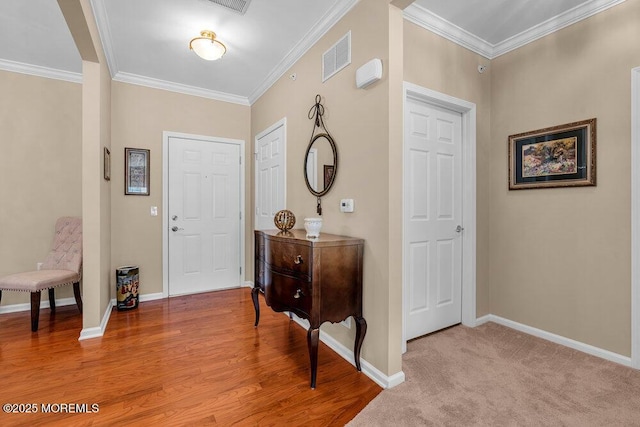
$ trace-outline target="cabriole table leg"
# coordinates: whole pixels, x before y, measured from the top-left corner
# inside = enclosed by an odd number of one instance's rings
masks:
[[[319,328],[309,328],[307,335],[308,347],[310,359],[311,371],[311,389],[316,389],[316,381],[318,353]]]
[[[254,327],[257,327],[259,322],[260,312],[259,302],[258,299],[259,289],[258,287],[254,287],[251,292],[252,292],[252,298],[255,310],[255,322]]]
[[[367,325],[366,320],[362,317],[358,317],[354,316],[356,324],[356,333],[354,347],[354,356],[357,370],[361,371],[360,357],[361,347],[365,337],[367,329]]]

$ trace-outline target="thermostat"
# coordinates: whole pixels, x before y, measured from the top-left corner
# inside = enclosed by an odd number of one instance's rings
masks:
[[[349,213],[354,212],[354,200],[352,199],[342,199],[340,203],[340,211],[343,212]]]

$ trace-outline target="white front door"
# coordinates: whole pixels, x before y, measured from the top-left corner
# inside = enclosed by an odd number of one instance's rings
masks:
[[[405,316],[406,340],[411,339],[461,322],[462,310],[462,149],[462,117],[460,113],[436,106],[417,99],[408,98],[405,104],[404,123],[404,180],[405,184],[404,211],[404,279],[407,283],[405,295]]]
[[[285,195],[286,183],[285,179],[286,127],[286,119],[284,119],[257,135],[255,141],[255,162],[256,166],[255,173],[255,230],[275,229],[274,216],[280,210],[285,209]]]
[[[206,140],[186,137],[170,136],[168,140],[168,208],[168,255],[169,296],[209,291],[240,286],[241,277],[240,266],[240,193],[240,145],[213,139]]]

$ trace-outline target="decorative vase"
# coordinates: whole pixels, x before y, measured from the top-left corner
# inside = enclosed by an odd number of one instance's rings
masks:
[[[320,231],[322,227],[322,218],[304,218],[304,225],[306,232],[306,238],[315,238],[319,237]]]

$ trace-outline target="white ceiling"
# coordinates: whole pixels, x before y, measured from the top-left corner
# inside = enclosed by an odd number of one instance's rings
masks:
[[[517,48],[574,23],[621,3],[626,0],[417,0],[405,10],[405,18],[434,32],[491,59]]]
[[[116,80],[187,93],[249,105],[265,91],[338,20],[351,9],[358,0],[252,0],[245,15],[230,11],[207,0],[91,0],[112,76]],[[405,18],[454,41],[490,59],[584,18],[620,3],[625,0],[417,0],[405,12]],[[81,61],[56,0],[0,0],[0,69],[76,81],[81,81]],[[228,53],[219,61],[203,61],[188,49],[189,40],[205,29],[213,30],[227,46]]]

